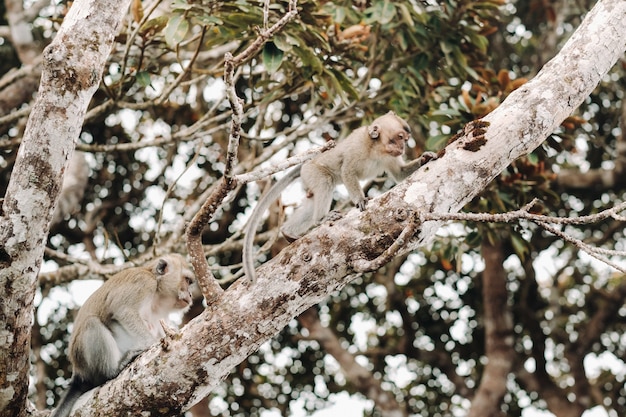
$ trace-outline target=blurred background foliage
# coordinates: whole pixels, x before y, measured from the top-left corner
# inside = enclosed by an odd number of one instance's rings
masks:
[[[332,333],[339,345],[395,399],[403,415],[431,416],[464,415],[481,380],[485,350],[481,241],[487,239],[503,253],[516,356],[501,413],[508,416],[530,416],[531,409],[547,410],[558,416],[570,416],[595,407],[607,416],[626,416],[625,278],[533,225],[456,224],[444,226],[433,245],[354,280],[351,285],[319,305],[311,316]],[[594,1],[449,0],[392,2],[385,0],[327,1],[299,0],[299,15],[238,70],[237,93],[244,101],[245,117],[238,170],[245,173],[345,134],[390,109],[408,120],[413,130],[409,159],[426,150],[438,151],[468,122],[484,116],[541,69],[573,32]],[[288,2],[176,0],[172,3],[134,0],[86,119],[78,148],[84,152],[90,172],[80,210],[52,227],[44,271],[68,265],[73,258],[114,264],[160,247],[184,251],[180,231],[222,172],[231,114],[222,83],[224,53],[238,54],[288,11]],[[625,61],[620,62],[578,110],[534,152],[510,165],[466,210],[495,213],[517,209],[538,197],[542,213],[568,217],[594,213],[624,199],[625,132],[619,117],[624,113]],[[345,393],[360,401],[365,416],[384,415],[364,386],[348,376],[342,365],[300,320],[295,320],[282,333],[237,367],[224,383],[193,411],[193,415],[250,416],[301,415],[328,407]],[[41,408],[55,404],[70,373],[65,351],[73,312],[79,303],[65,290],[87,291],[77,283],[57,285],[43,279],[33,343],[33,398]],[[266,184],[259,183],[240,188],[206,229],[203,239],[209,261],[226,287],[239,276],[241,228]],[[0,89],[0,191],[4,194],[35,89],[17,104],[5,97],[7,82]],[[41,51],[53,38],[72,2],[56,1],[52,4],[24,2],[25,7],[39,7],[31,20],[33,47]],[[610,220],[571,231],[593,245],[624,250],[623,222]],[[0,73],[5,81],[22,64],[7,32],[0,32]],[[272,241],[286,205],[273,207],[259,235]],[[272,246],[268,257],[287,246],[280,238]],[[0,26],[7,25],[5,4],[0,4]],[[371,194],[388,185],[379,180]],[[613,181],[597,181],[601,173]],[[567,399],[567,406],[553,398]]]

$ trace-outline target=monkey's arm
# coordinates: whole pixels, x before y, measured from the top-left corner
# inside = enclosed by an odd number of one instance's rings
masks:
[[[117,368],[118,373],[130,363],[137,356],[159,340],[149,327],[148,323],[142,316],[137,309],[130,308],[122,310],[113,316],[113,320],[110,326],[110,329],[114,337],[120,353],[120,359]]]
[[[341,178],[347,190],[351,200],[360,211],[364,211],[366,207],[368,199],[367,199],[359,182],[359,177],[356,168],[347,163],[344,163],[341,168]]]
[[[390,176],[392,176],[396,183],[402,181],[429,161],[437,159],[437,154],[433,152],[426,151],[419,157],[411,161],[406,164],[399,165],[394,169],[390,169],[388,172]]]
[[[244,237],[242,255],[242,261],[244,273],[252,283],[256,280],[256,276],[254,266],[254,254],[253,250],[254,238],[257,230],[261,222],[263,213],[268,210],[271,204],[280,197],[283,190],[291,183],[300,176],[301,166],[298,166],[290,171],[272,186],[265,195],[263,195],[255,207],[244,230]]]

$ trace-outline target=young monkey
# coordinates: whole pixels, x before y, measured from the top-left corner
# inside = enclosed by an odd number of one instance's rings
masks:
[[[370,125],[358,128],[333,148],[292,170],[277,182],[258,202],[244,231],[243,251],[242,258],[245,275],[254,282],[256,277],[254,267],[253,245],[255,233],[261,221],[263,213],[290,183],[300,176],[307,194],[305,199],[280,230],[288,240],[295,240],[323,219],[330,211],[335,186],[341,183],[345,185],[351,200],[360,211],[365,210],[368,200],[358,181],[374,178],[386,172],[396,182],[400,182],[431,159],[436,159],[436,154],[427,151],[419,158],[405,164],[402,157],[411,132],[409,125],[392,111],[386,114],[374,120]]]
[[[69,357],[73,367],[73,373],[69,388],[51,417],[65,417],[69,415],[74,404],[82,394],[117,376],[123,368],[137,356],[165,335],[160,323],[171,312],[187,308],[193,303],[190,289],[193,279],[193,275],[182,255],[171,254],[158,258],[142,267],[129,268],[116,274],[107,281],[88,298],[77,314],[69,345]]]

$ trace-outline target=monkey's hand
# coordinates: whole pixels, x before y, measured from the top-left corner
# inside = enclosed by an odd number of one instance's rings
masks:
[[[362,199],[355,204],[357,208],[361,211],[365,211],[369,198],[366,197]]]
[[[439,156],[435,153],[430,151],[425,151],[420,157],[420,165],[423,165],[427,163],[432,160],[436,160],[438,157]]]

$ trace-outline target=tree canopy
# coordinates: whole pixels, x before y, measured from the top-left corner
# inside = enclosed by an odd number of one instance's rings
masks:
[[[74,415],[148,415],[239,416],[306,415],[351,398],[367,416],[531,416],[534,409],[560,416],[626,416],[624,205],[626,154],[625,103],[626,5],[621,1],[387,1],[143,1],[139,0],[62,2],[5,0],[0,15],[0,188],[3,196],[0,234],[0,416],[24,416],[55,407],[72,373],[66,353],[74,314],[97,280],[170,251],[188,255],[200,284],[195,304],[185,315],[181,332],[137,358],[119,377],[88,396]],[[320,226],[292,244],[280,236],[280,226],[304,193],[296,184],[270,209],[256,238],[259,281],[250,284],[241,273],[242,231],[257,200],[283,170],[392,109],[413,128],[406,158],[414,159],[427,149],[440,155],[396,187],[384,178],[362,184],[371,200],[366,211],[355,210],[340,186],[334,208],[344,216]]]

